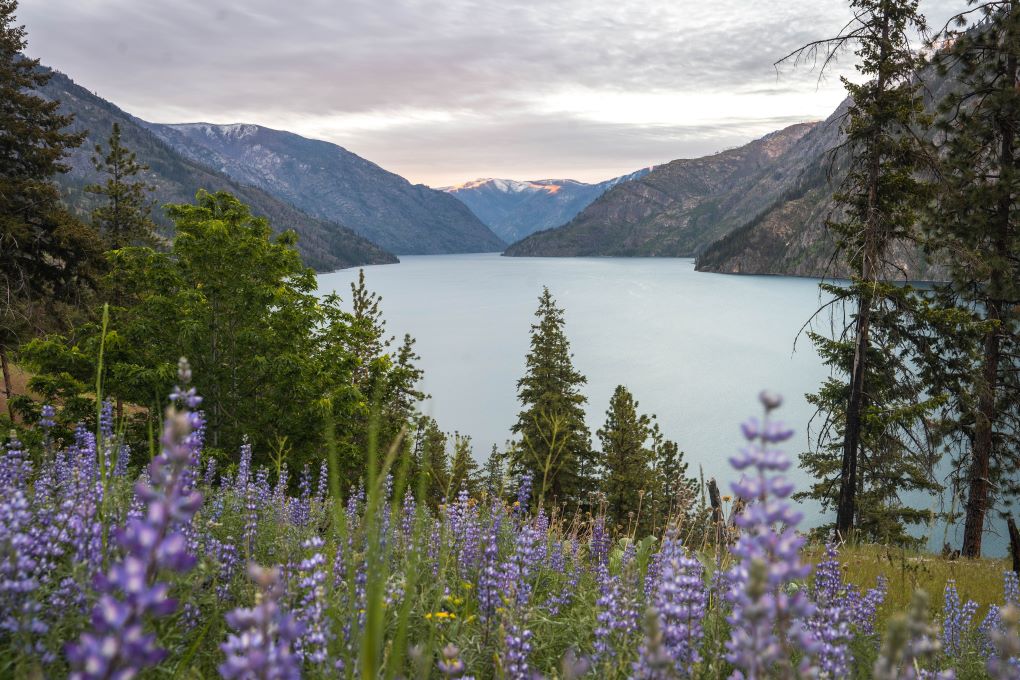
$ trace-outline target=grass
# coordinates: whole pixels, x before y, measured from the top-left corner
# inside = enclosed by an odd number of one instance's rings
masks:
[[[914,590],[922,589],[931,597],[933,615],[941,615],[943,592],[948,581],[954,580],[962,600],[974,600],[979,606],[979,616],[983,616],[992,603],[1001,604],[1003,595],[1003,573],[1012,567],[1007,559],[948,559],[938,555],[879,545],[859,545],[842,547],[840,555],[845,580],[866,589],[875,586],[879,575],[884,575],[889,581],[886,599],[878,613],[877,629],[883,630],[890,615],[908,609]],[[824,546],[814,545],[805,548],[804,555],[806,560],[816,563],[824,556]]]

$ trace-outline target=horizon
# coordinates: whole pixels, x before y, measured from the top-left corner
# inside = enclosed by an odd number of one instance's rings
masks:
[[[348,3],[343,16],[325,0],[303,0],[283,18],[264,0],[242,8],[193,0],[168,5],[150,0],[89,3],[53,0],[45,5],[19,5],[17,20],[28,28],[28,54],[139,118],[156,123],[255,124],[333,143],[417,184],[443,188],[485,178],[518,180],[567,179],[593,184],[680,158],[697,158],[734,148],[789,125],[827,118],[845,96],[840,76],[854,74],[851,54],[822,79],[815,68],[773,68],[773,61],[822,34],[836,31],[849,15],[843,0],[771,0],[749,8],[738,0],[690,6],[658,1],[635,13],[608,1],[552,0],[541,13],[522,0],[492,6],[461,0],[431,12],[408,0]],[[933,26],[948,12],[949,0],[921,2]]]

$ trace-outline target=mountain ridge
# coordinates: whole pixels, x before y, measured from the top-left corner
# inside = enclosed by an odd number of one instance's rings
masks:
[[[588,183],[570,179],[517,180],[498,178],[481,178],[439,189],[452,195],[469,207],[476,216],[499,236],[510,244],[533,233],[565,224],[609,189],[621,182],[639,178],[652,170],[653,166],[596,183]]]
[[[297,247],[307,265],[321,271],[370,264],[394,263],[398,261],[394,255],[338,223],[315,218],[255,187],[241,184],[209,167],[178,154],[139,122],[138,118],[76,83],[64,73],[46,68],[53,76],[38,92],[46,98],[59,101],[63,112],[75,114],[71,129],[89,132],[86,141],[79,147],[71,151],[65,161],[71,170],[56,177],[66,203],[81,216],[87,216],[95,204],[95,198],[84,191],[85,186],[101,179],[90,161],[97,144],[105,145],[114,122],[120,124],[123,143],[150,169],[142,173],[144,180],[155,187],[153,198],[157,205],[153,218],[164,233],[169,233],[172,225],[161,206],[168,203],[191,203],[199,189],[230,192],[249,206],[254,214],[267,218],[275,231],[294,230],[299,236]]]
[[[802,139],[820,124],[816,121],[791,125],[743,145],[700,158],[678,159],[659,166],[640,178],[618,183],[563,226],[533,234],[510,246],[504,254],[511,256],[656,256],[693,257],[711,243],[741,225],[759,211],[761,202],[769,202],[780,193],[789,174],[796,171],[804,159],[794,156],[789,168],[780,168],[777,176],[774,171],[777,159],[787,157]]]
[[[420,184],[415,184],[331,142],[307,138],[291,132],[248,123],[216,124],[199,122],[170,124],[146,123],[147,128],[184,156],[213,167],[236,180],[254,185],[320,219],[337,220],[384,248],[399,254],[426,254],[497,251],[506,245],[464,205],[453,197]]]

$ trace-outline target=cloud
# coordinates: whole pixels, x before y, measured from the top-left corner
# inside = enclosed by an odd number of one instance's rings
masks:
[[[842,98],[837,73],[821,84],[808,68],[776,74],[773,60],[822,33],[835,31],[849,14],[843,0],[650,0],[641,3],[616,0],[444,0],[221,0],[45,0],[22,3],[18,15],[29,31],[29,53],[133,113],[154,121],[257,122],[339,141],[413,180],[439,184],[452,174],[468,179],[472,168],[519,169],[525,177],[546,176],[588,163],[625,172],[638,155],[645,159],[638,166],[712,146],[712,137],[700,139],[694,131],[720,127],[734,140],[750,130],[768,131],[751,120],[818,118]],[[602,135],[580,142],[579,133]],[[688,131],[663,137],[663,129]]]

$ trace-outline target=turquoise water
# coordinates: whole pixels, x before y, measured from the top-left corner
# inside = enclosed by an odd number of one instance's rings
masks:
[[[786,400],[780,416],[798,432],[786,449],[793,456],[807,448],[812,410],[803,395],[815,390],[827,373],[807,337],[797,333],[821,304],[816,279],[738,276],[697,273],[691,259],[571,258],[505,258],[493,253],[443,256],[404,256],[400,264],[365,268],[367,285],[383,297],[381,306],[391,334],[415,336],[425,375],[424,388],[432,397],[423,407],[444,429],[472,436],[476,458],[483,461],[493,443],[504,446],[520,407],[516,399],[516,381],[523,375],[531,322],[543,284],[548,286],[564,311],[576,367],[587,377],[587,420],[593,434],[602,424],[614,386],[624,383],[640,403],[640,411],[655,414],[665,435],[679,444],[696,475],[699,465],[707,478],[716,477],[725,488],[731,476],[728,458],[741,444],[739,422],[760,411],[756,396],[763,387],[782,393]],[[319,276],[320,293],[336,290],[346,300],[357,270],[344,270]],[[805,503],[806,523],[820,521],[818,507]],[[932,544],[942,545],[944,526],[930,529]],[[1002,553],[1002,541],[991,536],[987,552]],[[791,473],[801,489],[808,481],[798,468]]]

